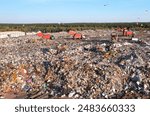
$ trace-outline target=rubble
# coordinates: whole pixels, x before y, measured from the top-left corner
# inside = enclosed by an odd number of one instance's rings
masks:
[[[108,33],[105,35],[100,37],[98,34],[98,38],[88,37],[92,39],[84,40],[79,40],[63,39],[67,37],[64,32],[57,34],[55,33],[57,36],[55,40],[45,40],[41,39],[37,36],[31,35],[15,38],[10,38],[0,39],[0,99],[15,98],[24,98],[28,99],[47,98],[53,99],[58,98],[62,99],[66,98],[73,99],[97,99],[128,98],[150,98],[150,45],[150,40],[143,40],[139,42],[122,40],[118,42],[113,42],[109,39],[104,38],[110,38],[109,36],[111,32],[109,33],[105,30],[103,34]],[[94,32],[90,30],[91,31],[83,31],[84,35],[88,35],[88,32]],[[102,31],[98,31],[93,33],[98,33]]]
[[[0,32],[0,36],[1,40],[3,38],[10,38],[19,37],[27,35],[35,35],[37,33],[33,32],[29,32],[27,33],[19,31],[9,31],[11,32],[7,31],[9,32]]]

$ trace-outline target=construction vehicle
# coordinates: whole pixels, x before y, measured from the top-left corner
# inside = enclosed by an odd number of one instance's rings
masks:
[[[43,33],[40,31],[38,32],[37,33],[38,38],[39,37],[43,37]]]
[[[73,39],[82,39],[86,37],[80,33],[78,33],[74,31],[71,30],[68,32],[71,36],[72,34]]]
[[[37,36],[38,36],[44,39],[51,39],[52,40],[56,38],[52,35],[45,33],[47,34],[43,34],[40,30],[37,34]]]
[[[120,41],[118,40],[122,38],[125,39],[123,38],[128,39],[132,39],[135,35],[135,33],[128,28],[129,29],[125,28],[118,28],[114,30],[111,34],[111,39],[112,41],[116,40],[114,41]]]
[[[127,36],[128,37],[129,36],[134,37],[134,32],[126,28],[124,28],[123,31],[123,36]]]

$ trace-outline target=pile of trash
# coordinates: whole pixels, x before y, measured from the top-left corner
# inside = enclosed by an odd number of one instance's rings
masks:
[[[34,36],[28,36],[21,39],[16,37],[14,40],[0,40],[4,43],[12,43],[8,45],[1,45],[0,48],[0,98],[25,98],[29,99],[46,98],[52,99],[56,98],[63,99],[69,98],[70,99],[97,99],[128,98],[150,98],[150,45],[149,47],[150,40],[145,42],[126,41],[114,42],[107,39],[99,39],[99,38],[91,40],[77,40],[72,41],[61,38],[54,40],[42,40],[38,38],[30,39]]]

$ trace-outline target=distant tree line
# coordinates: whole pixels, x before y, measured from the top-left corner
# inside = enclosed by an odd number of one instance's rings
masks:
[[[146,29],[150,29],[150,23],[138,23],[140,24],[134,23],[63,23],[59,24],[0,24],[0,32],[7,31],[19,31],[30,32],[34,32],[41,31],[46,33],[47,32],[59,32],[63,31],[76,30],[80,31],[83,30],[87,30],[91,29],[92,30],[103,29],[107,29],[118,28],[118,27],[122,28],[126,27],[137,30]]]

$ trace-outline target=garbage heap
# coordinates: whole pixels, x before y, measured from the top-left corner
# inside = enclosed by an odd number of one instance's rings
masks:
[[[138,98],[142,99],[146,98],[150,98],[150,47],[147,43],[141,42],[126,41],[116,42],[112,42],[108,40],[87,41],[69,42],[62,43],[54,42],[58,40],[50,40],[49,44],[46,40],[40,40],[36,39],[34,42],[30,40],[32,38],[23,38],[27,41],[24,44],[20,43],[15,46],[5,46],[1,47],[1,54],[4,53],[0,60],[0,98],[25,98],[29,99],[46,98],[53,99],[57,98],[62,99],[109,99],[118,98],[116,99],[127,98],[127,99],[134,98]],[[52,46],[50,44],[53,41]]]

